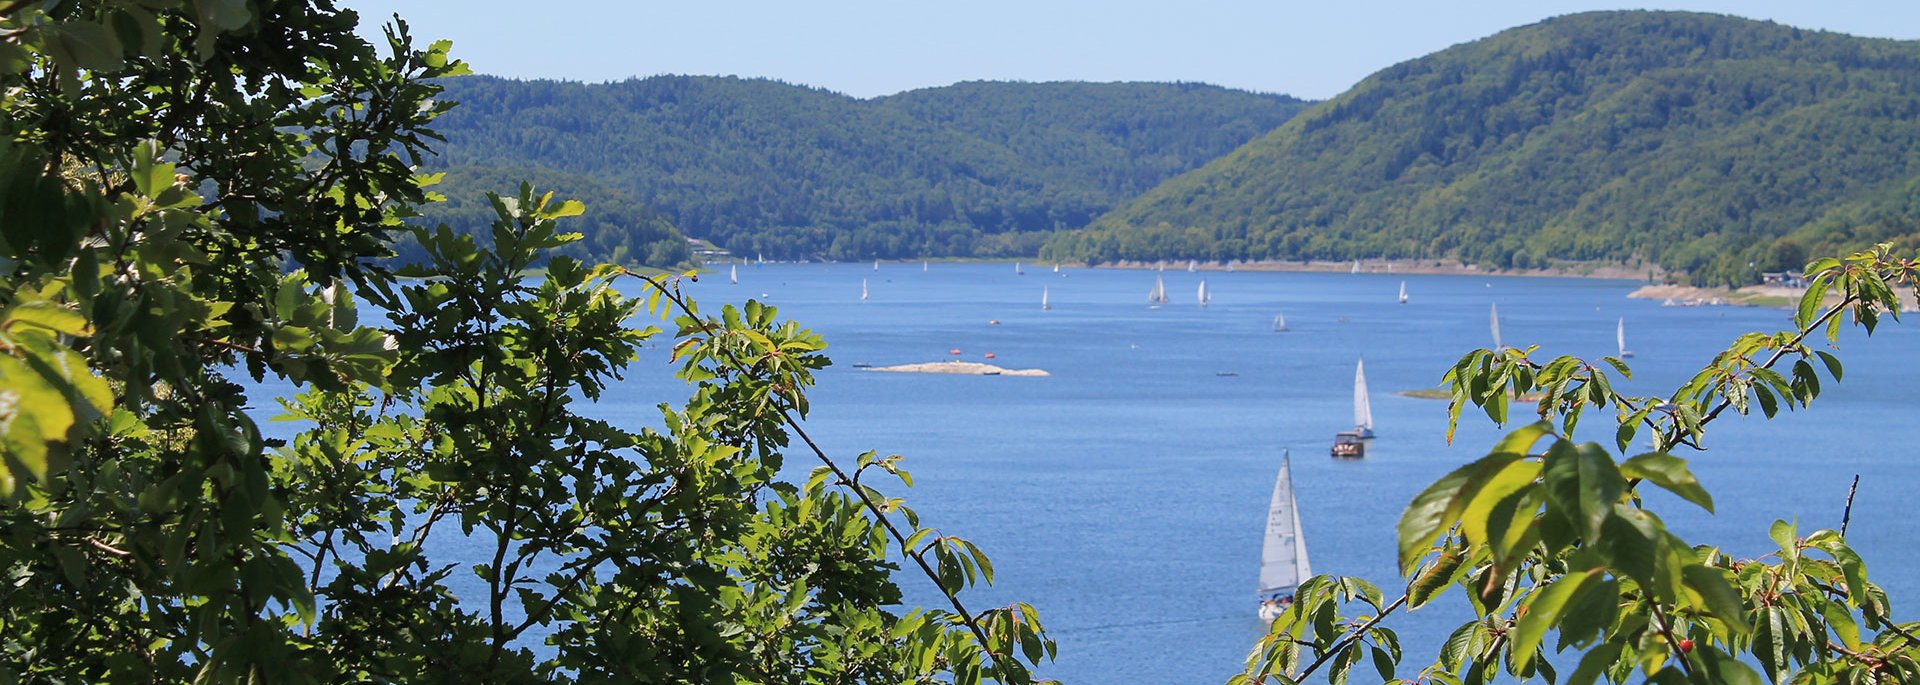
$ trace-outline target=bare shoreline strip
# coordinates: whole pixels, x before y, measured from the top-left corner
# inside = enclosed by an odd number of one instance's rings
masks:
[[[983,363],[956,361],[944,361],[869,368],[870,371],[964,375],[991,375],[1033,377],[1046,377],[1051,375],[1043,369],[1008,369]]]

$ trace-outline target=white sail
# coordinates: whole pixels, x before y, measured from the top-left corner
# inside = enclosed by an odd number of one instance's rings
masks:
[[[1060,271],[1060,266],[1059,264],[1055,264],[1052,269],[1054,273],[1059,273]]]
[[[1287,331],[1288,327],[1283,313],[1277,313],[1273,320],[1272,329],[1275,332],[1280,332]]]
[[[1312,575],[1309,559],[1300,524],[1297,503],[1291,482],[1290,460],[1284,456],[1271,496],[1262,548],[1258,595],[1263,601],[1291,593],[1303,581]]]
[[[1208,291],[1206,282],[1203,278],[1199,284],[1197,299],[1200,307],[1207,307],[1210,303],[1210,295]]]
[[[929,262],[925,261],[923,261],[923,272],[925,272],[929,270]]]
[[[1021,266],[1020,262],[1014,262],[1014,270],[1016,273],[1016,275],[1023,275],[1024,271]]]
[[[873,270],[877,272],[880,265],[879,260],[876,259],[873,263]]]
[[[1617,336],[1618,356],[1621,358],[1629,358],[1634,356],[1633,352],[1627,348],[1625,341],[1624,330],[1624,318],[1621,318],[1618,323],[1617,330]]]
[[[758,253],[756,255],[756,265],[763,265],[764,261],[763,256]]]
[[[1497,308],[1497,303],[1491,305],[1491,311],[1490,315],[1491,325],[1491,331],[1493,339],[1495,351],[1505,350],[1505,345],[1502,343]]]
[[[1406,289],[1406,285],[1404,281],[1401,281],[1399,288],[1398,301],[1401,303],[1408,303],[1408,295]]]
[[[1043,285],[1042,306],[1042,310],[1049,310],[1051,309],[1049,301],[1049,289]]]
[[[1197,269],[1197,261],[1194,260],[1190,260],[1187,269],[1188,272],[1195,272]]]
[[[1355,261],[1351,268],[1350,273],[1355,274],[1359,274],[1361,269],[1359,260],[1355,260]]]
[[[738,284],[738,278],[737,265],[732,265],[730,268],[730,284]]]
[[[1165,288],[1164,281],[1158,274],[1156,277],[1156,285],[1150,293],[1148,300],[1150,304],[1164,304],[1168,302],[1168,297]]]
[[[1373,420],[1371,412],[1369,394],[1364,373],[1364,361],[1362,360],[1357,364],[1354,391],[1354,412],[1355,432],[1359,433],[1364,437],[1371,437],[1373,433]]]
[[[861,299],[863,301],[867,301],[869,298],[868,282],[866,278],[862,280]]]

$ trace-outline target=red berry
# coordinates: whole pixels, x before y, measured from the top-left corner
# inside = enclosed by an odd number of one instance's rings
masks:
[[[1681,639],[1678,643],[1680,650],[1684,653],[1690,653],[1694,647],[1694,642],[1690,639]]]

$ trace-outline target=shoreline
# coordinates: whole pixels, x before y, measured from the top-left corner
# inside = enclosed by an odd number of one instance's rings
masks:
[[[1466,275],[1497,277],[1539,277],[1645,281],[1649,275],[1648,270],[1616,264],[1570,263],[1542,269],[1489,269],[1452,260],[1436,259],[1363,259],[1346,261],[1288,261],[1282,260],[1218,262],[1198,262],[1193,260],[1137,261],[1125,260],[1092,266],[1082,263],[1069,265],[1075,268],[1100,268],[1148,270],[1166,267],[1184,269],[1183,261],[1192,261],[1196,271],[1226,271],[1230,268],[1237,271],[1337,273],[1350,273],[1357,261],[1361,274]],[[1656,270],[1651,274],[1656,278],[1664,276],[1664,272]]]

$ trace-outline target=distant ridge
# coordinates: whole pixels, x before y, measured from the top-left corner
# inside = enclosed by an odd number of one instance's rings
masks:
[[[462,103],[435,125],[448,139],[436,164],[439,168],[540,168],[597,182],[658,210],[687,235],[713,240],[738,254],[839,259],[939,256],[1031,256],[1052,231],[1084,225],[1139,193],[1271,130],[1310,104],[1289,97],[1187,83],[970,82],[867,99],[769,80],[726,77],[662,76],[603,84],[465,77],[447,80],[445,97]]]
[[[1080,231],[1055,237],[1043,252],[1049,257],[1098,261],[1176,259],[1320,259],[1450,257],[1492,267],[1536,267],[1558,259],[1648,263],[1689,272],[1697,283],[1749,282],[1760,270],[1799,268],[1810,255],[1912,234],[1920,213],[1920,42],[1869,39],[1709,14],[1631,11],[1575,14],[1513,29],[1391,67],[1220,159],[1165,183]]]

